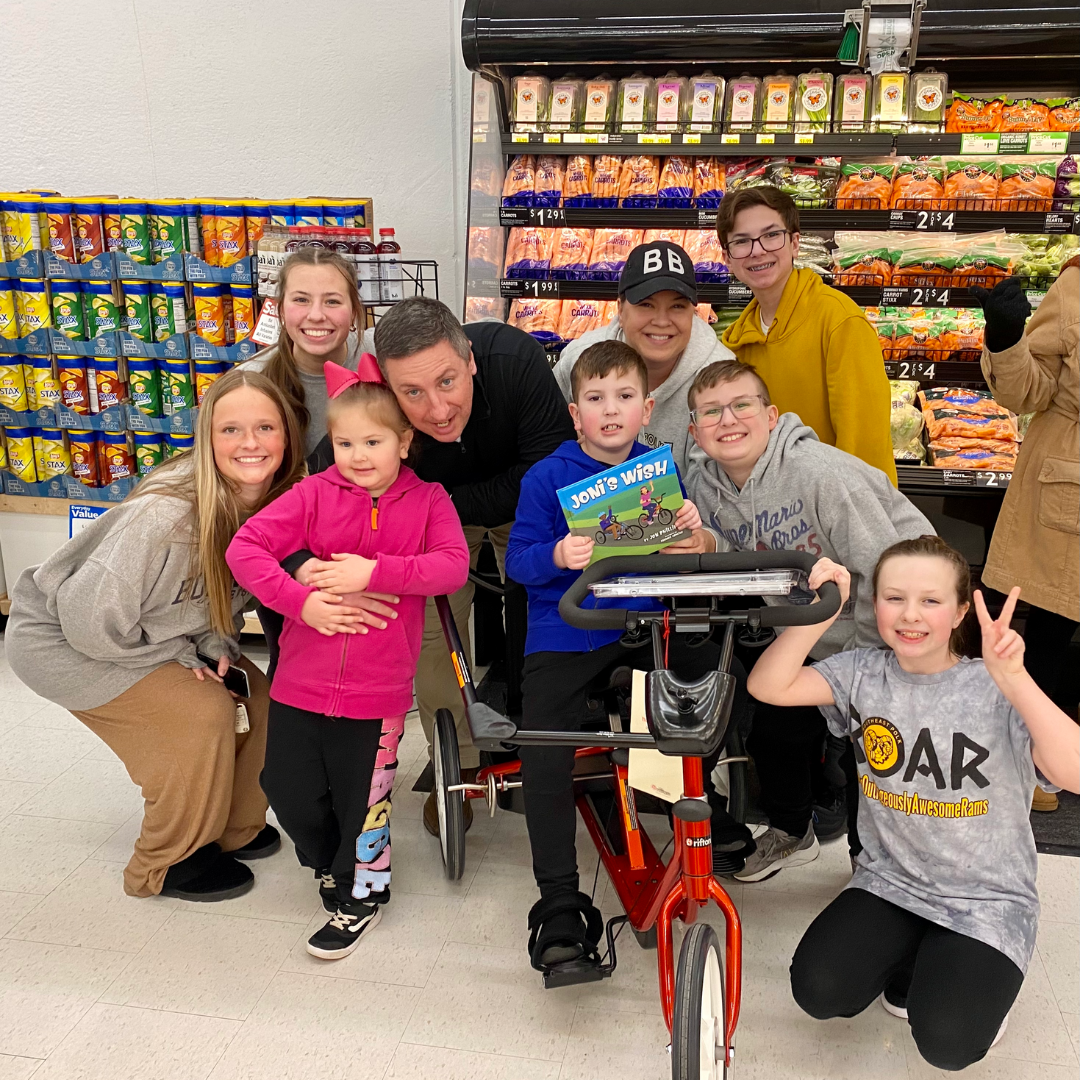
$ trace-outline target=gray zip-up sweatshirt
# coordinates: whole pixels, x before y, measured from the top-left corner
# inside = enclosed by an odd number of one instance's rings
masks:
[[[687,393],[694,378],[701,369],[714,362],[734,359],[734,354],[719,341],[711,327],[702,319],[695,315],[692,325],[690,341],[668,378],[650,394],[655,403],[649,424],[640,430],[637,440],[653,449],[667,443],[671,446],[674,459],[682,475],[686,476],[692,458],[703,456],[687,430],[690,421]],[[579,356],[589,346],[605,340],[626,341],[617,318],[608,325],[589,332],[567,345],[554,369],[556,380],[567,402],[571,401],[571,372]]]
[[[694,465],[686,481],[687,492],[698,508],[703,522],[718,538],[718,550],[804,550],[844,565],[851,574],[851,597],[836,622],[827,630],[810,654],[816,660],[846,649],[880,646],[871,591],[872,572],[882,551],[897,541],[934,533],[932,525],[891,483],[882,471],[845,452],[821,442],[794,412],[781,415],[767,446],[740,491],[715,460],[706,457]]]
[[[174,660],[189,668],[201,667],[196,651],[215,659],[226,654],[235,661],[240,655],[236,640],[222,639],[210,629],[210,617],[201,575],[191,576],[192,510],[185,500],[162,494],[149,494],[122,502],[82,530],[41,565],[24,570],[12,591],[10,616],[5,637],[7,658],[14,673],[36,693],[72,711],[94,709],[114,699],[159,667]],[[233,608],[238,633],[248,595],[234,586]]]

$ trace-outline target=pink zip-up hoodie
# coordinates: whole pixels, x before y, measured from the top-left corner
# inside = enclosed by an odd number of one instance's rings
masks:
[[[247,521],[237,532],[225,555],[237,583],[268,607],[286,616],[271,697],[283,704],[327,715],[363,719],[400,715],[412,708],[412,686],[421,646],[426,598],[460,589],[468,579],[469,553],[459,519],[448,494],[440,485],[422,481],[404,465],[395,481],[376,503],[365,489],[349,483],[334,465],[326,471],[306,478]],[[388,620],[386,629],[371,628],[367,634],[325,636],[301,621],[301,608],[313,587],[303,586],[282,569],[279,561],[303,548],[328,561],[333,553],[350,553],[377,560],[368,590],[400,596],[397,619]]]

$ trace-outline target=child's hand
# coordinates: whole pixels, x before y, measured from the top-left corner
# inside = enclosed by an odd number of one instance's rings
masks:
[[[581,570],[588,566],[594,545],[594,541],[591,537],[568,534],[556,544],[553,554],[555,565],[561,569]]]
[[[974,593],[974,602],[982,634],[982,649],[984,664],[996,683],[1015,677],[1024,671],[1024,641],[1010,625],[1021,589],[1017,586],[1012,589],[1005,602],[1001,615],[998,620],[993,620],[988,612],[982,592],[976,589]]]
[[[302,585],[308,587],[313,584],[311,577],[316,568],[322,565],[320,561],[314,558],[310,558],[293,573],[294,579]]]
[[[304,565],[308,570],[309,584],[337,595],[366,591],[377,562],[354,554],[333,553],[330,561],[310,561]]]
[[[662,554],[694,554],[711,553],[716,550],[716,540],[712,533],[702,528],[693,530],[692,535],[688,538],[669,545],[660,550]]]
[[[676,528],[683,530],[694,531],[702,528],[702,523],[699,512],[695,504],[687,498],[676,513],[674,521]]]
[[[843,566],[827,558],[817,560],[810,573],[808,579],[809,587],[816,591],[824,582],[834,581],[839,588],[841,600],[841,608],[849,600],[851,579],[850,574]]]
[[[357,609],[343,604],[340,597],[326,592],[312,592],[307,597],[302,608],[301,615],[302,621],[325,636],[332,636],[337,633],[354,634],[368,632],[366,626],[356,624],[361,621],[360,617],[362,613]]]

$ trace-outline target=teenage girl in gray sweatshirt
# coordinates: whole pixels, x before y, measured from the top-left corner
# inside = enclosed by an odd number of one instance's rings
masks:
[[[266,800],[260,788],[268,700],[265,676],[241,655],[237,641],[248,596],[235,586],[224,560],[225,549],[241,522],[301,478],[304,460],[295,420],[279,390],[265,376],[236,369],[219,379],[204,398],[193,451],[158,468],[128,499],[93,522],[39,566],[24,570],[13,590],[5,649],[12,670],[35,692],[68,709],[111,747],[143,793],[145,808],[142,831],[124,874],[124,890],[131,896],[169,895],[192,900],[219,900],[245,893],[253,884],[252,872],[236,859],[269,856],[281,845],[277,831],[265,824]],[[221,681],[231,667],[242,668],[251,687],[242,711]]]

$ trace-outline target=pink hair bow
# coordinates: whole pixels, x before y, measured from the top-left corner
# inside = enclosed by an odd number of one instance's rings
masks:
[[[324,362],[324,372],[329,398],[336,398],[349,386],[362,382],[386,384],[375,356],[371,354],[365,353],[360,356],[356,373],[332,362]]]

